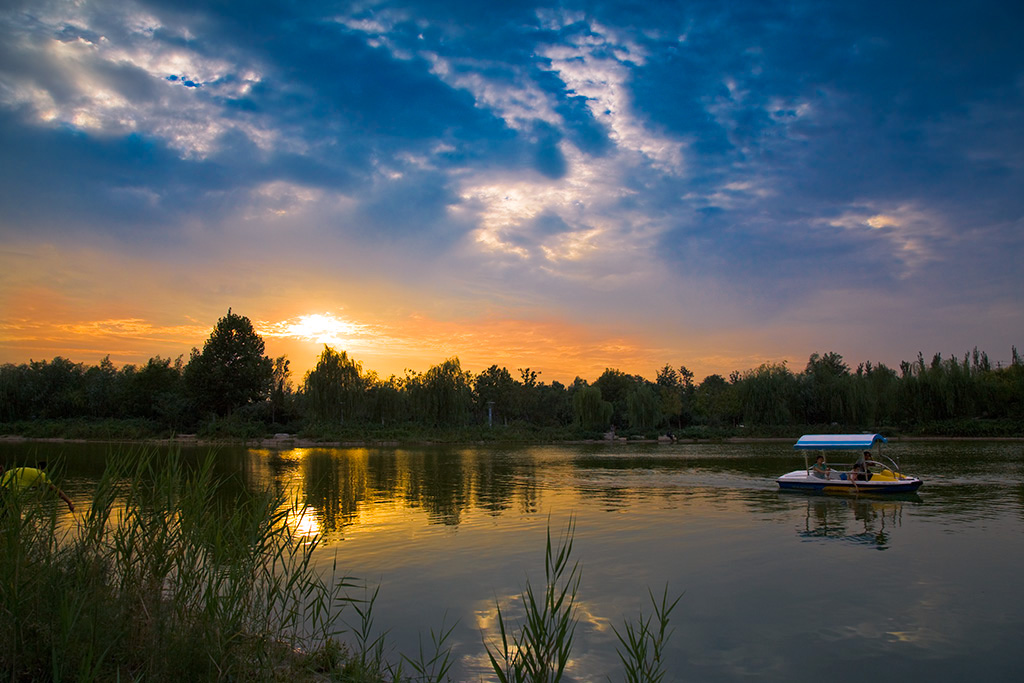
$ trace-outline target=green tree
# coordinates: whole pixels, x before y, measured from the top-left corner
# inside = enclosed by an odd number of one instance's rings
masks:
[[[88,369],[85,373],[86,392],[87,400],[93,416],[106,418],[118,416],[124,405],[118,373],[108,354],[101,361],[99,365]]]
[[[796,378],[783,361],[782,363],[764,363],[756,369],[745,372],[737,385],[743,408],[743,418],[747,424],[775,425],[785,425],[791,422],[797,391]]]
[[[661,400],[649,384],[637,384],[627,396],[627,411],[631,428],[644,431],[654,429],[662,421]]]
[[[669,424],[680,428],[693,422],[695,417],[695,396],[694,373],[685,366],[681,366],[677,371],[671,364],[667,364],[658,370],[655,383],[660,404],[660,408],[664,418]]]
[[[479,409],[485,416],[488,412],[488,407],[491,403],[493,418],[507,421],[511,413],[515,383],[507,368],[492,365],[477,376],[474,381],[474,391],[476,403]]]
[[[626,421],[627,413],[626,398],[637,382],[637,378],[616,369],[607,368],[601,376],[594,382],[593,386],[600,389],[602,397],[612,405],[613,411],[611,420],[616,424],[620,424]]]
[[[420,395],[418,403],[423,411],[423,417],[427,423],[436,426],[460,426],[466,423],[471,412],[472,400],[472,386],[469,373],[462,371],[459,359],[454,357],[432,367],[419,379],[418,388]]]
[[[361,376],[361,364],[349,357],[345,351],[338,352],[326,344],[316,366],[305,375],[302,392],[308,416],[315,421],[336,424],[355,420],[363,403],[365,384]]]
[[[736,382],[728,383],[721,375],[713,374],[706,377],[695,390],[694,407],[696,413],[705,425],[716,427],[737,424],[742,418],[742,406],[740,402]]]
[[[681,416],[683,409],[683,393],[682,386],[678,372],[669,363],[657,371],[656,382],[661,411],[664,417],[669,423],[681,428]]]
[[[272,384],[270,398],[272,422],[286,421],[291,408],[293,394],[290,379],[291,373],[290,362],[285,355],[273,359]]]
[[[842,356],[832,351],[822,355],[815,353],[811,354],[801,380],[802,387],[803,421],[810,424],[838,422],[857,423],[862,416],[858,415],[858,406],[852,394],[852,386],[849,368],[843,360]]]
[[[613,408],[610,402],[603,400],[601,390],[596,386],[581,386],[573,393],[573,404],[576,423],[582,428],[590,430],[606,430],[611,423]]]
[[[541,399],[541,390],[544,384],[538,381],[539,372],[528,368],[518,368],[520,380],[515,381],[512,396],[514,418],[528,422],[534,422],[538,406]]]
[[[366,379],[367,385],[367,400],[369,408],[369,418],[376,423],[384,424],[401,422],[409,419],[408,400],[408,392],[404,390],[402,381],[393,374],[386,380],[380,380],[376,373],[370,372]]]
[[[867,428],[877,429],[884,424],[894,424],[897,417],[899,379],[896,372],[881,363],[874,365],[869,361],[858,366],[855,378],[857,386],[856,396],[863,404],[860,423]]]
[[[237,408],[264,400],[268,397],[272,382],[273,364],[270,358],[264,356],[264,341],[255,331],[249,318],[231,313],[230,307],[227,314],[218,321],[201,352],[193,348],[189,362],[184,370],[184,380],[197,408],[220,415],[228,415]]]
[[[154,356],[145,365],[131,374],[131,381],[127,383],[126,394],[130,414],[140,417],[159,420],[170,427],[181,428],[187,412],[187,402],[182,385],[182,365],[180,357],[175,363],[169,358]]]
[[[534,424],[548,426],[566,426],[572,424],[573,420],[572,406],[569,393],[564,385],[557,381],[552,381],[550,385],[541,384],[537,387],[538,399],[533,417]]]

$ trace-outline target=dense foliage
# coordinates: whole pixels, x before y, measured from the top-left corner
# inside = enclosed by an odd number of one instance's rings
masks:
[[[377,377],[345,352],[325,347],[318,362],[297,387],[290,385],[287,358],[265,358],[263,342],[247,318],[229,312],[216,326],[201,352],[194,348],[188,363],[156,356],[142,366],[114,367],[108,357],[94,367],[61,358],[0,367],[0,422],[6,432],[19,431],[37,436],[47,421],[61,421],[60,435],[134,437],[164,433],[198,432],[209,436],[252,437],[284,431],[315,436],[400,435],[439,429],[556,432],[564,437],[597,436],[614,428],[619,435],[673,433],[717,435],[752,429],[765,433],[797,426],[820,425],[838,429],[880,429],[952,435],[1018,435],[1024,432],[1024,362],[1014,347],[1010,364],[994,367],[985,353],[976,350],[961,357],[921,356],[895,369],[866,361],[853,370],[837,353],[812,354],[802,371],[794,371],[785,363],[769,363],[728,376],[710,375],[697,384],[687,367],[663,366],[653,381],[610,368],[591,383],[577,377],[571,385],[541,382],[538,371],[520,367],[515,374],[495,364],[477,375],[463,370],[458,358],[449,358],[421,373],[407,370],[404,376]]]
[[[234,314],[229,309],[227,315],[219,320],[201,352],[194,348],[182,375],[185,387],[195,407],[201,412],[227,416],[236,408],[268,399],[273,376],[273,362],[264,355],[264,342],[254,329],[248,318]]]

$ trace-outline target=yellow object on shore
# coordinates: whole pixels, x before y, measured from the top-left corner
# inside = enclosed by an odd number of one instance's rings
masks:
[[[19,467],[5,472],[0,483],[0,487],[10,489],[24,490],[39,485],[48,485],[51,483],[47,476],[41,469],[28,467]]]

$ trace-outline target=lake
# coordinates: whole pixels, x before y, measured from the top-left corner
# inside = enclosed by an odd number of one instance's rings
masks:
[[[305,533],[324,536],[317,563],[328,573],[336,559],[340,571],[381,587],[373,614],[397,652],[415,654],[419,637],[457,621],[451,642],[457,662],[452,680],[491,680],[482,639],[495,635],[496,605],[515,617],[526,580],[542,587],[546,529],[556,537],[575,519],[574,554],[582,569],[577,629],[569,681],[622,680],[612,627],[651,609],[648,590],[682,597],[672,615],[667,680],[705,681],[778,680],[1018,680],[1024,671],[1017,648],[1024,633],[1024,442],[891,442],[884,451],[925,482],[919,493],[894,500],[781,493],[773,478],[804,465],[790,442],[730,444],[620,444],[513,447],[309,448],[285,450],[220,447],[218,469],[250,487],[276,487],[298,503],[292,523]],[[64,461],[61,485],[77,503],[88,500],[110,445],[0,443],[4,464],[39,458]]]

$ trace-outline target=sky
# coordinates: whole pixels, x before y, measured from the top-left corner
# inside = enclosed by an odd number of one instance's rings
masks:
[[[189,354],[228,310],[250,317],[272,356],[287,354],[297,381],[328,343],[384,377],[459,357],[465,370],[533,368],[546,381],[594,380],[608,367],[653,379],[658,367],[687,365],[700,378],[785,361],[798,372],[812,353],[840,353],[852,366],[982,350],[1003,363],[1024,339],[1024,56],[1019,37],[1024,5],[1012,2],[769,2],[582,2],[380,1],[6,0],[0,9],[0,364],[65,357],[92,365],[108,354],[116,365]]]

